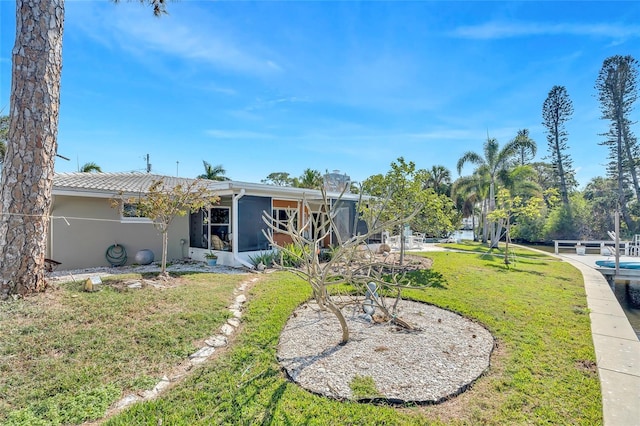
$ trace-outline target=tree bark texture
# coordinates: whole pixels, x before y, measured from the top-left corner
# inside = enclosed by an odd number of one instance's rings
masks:
[[[46,283],[44,276],[44,262],[51,205],[55,157],[57,149],[57,140],[62,60],[62,41],[64,17],[64,0],[17,0],[16,11],[16,38],[12,56],[12,79],[10,105],[10,122],[7,149],[2,175],[2,186],[0,190],[0,201],[2,210],[0,218],[0,300],[14,294],[23,295],[44,290]]]
[[[561,146],[560,141],[560,137],[559,118],[555,118],[556,121],[553,123],[554,127],[554,131],[553,135],[554,139],[554,154],[556,158],[557,166],[557,171],[560,181],[560,188],[561,198],[564,205],[567,206],[569,205],[569,201],[568,190],[566,183],[564,167],[563,163]]]

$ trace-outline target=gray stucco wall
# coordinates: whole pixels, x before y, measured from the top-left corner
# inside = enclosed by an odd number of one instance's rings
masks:
[[[108,247],[116,243],[125,247],[128,258],[127,265],[134,263],[135,254],[142,249],[153,250],[156,261],[160,261],[162,253],[162,236],[150,222],[121,223],[119,210],[111,207],[109,199],[63,196],[57,195],[54,199],[48,242],[48,257],[62,263],[57,269],[75,269],[100,266],[110,266],[105,256]],[[188,216],[175,218],[169,229],[168,260],[180,259],[188,255],[189,239],[189,228]],[[180,245],[180,239],[186,242]]]

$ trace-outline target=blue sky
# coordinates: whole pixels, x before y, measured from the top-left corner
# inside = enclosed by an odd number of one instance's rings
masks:
[[[144,171],[147,153],[155,173],[193,177],[203,172],[202,160],[222,165],[233,180],[256,182],[279,170],[298,177],[305,168],[342,171],[357,181],[389,170],[390,163],[401,156],[423,169],[442,164],[457,178],[456,161],[468,150],[480,152],[488,134],[503,144],[513,138],[519,129],[527,128],[538,145],[538,161],[548,154],[541,113],[543,103],[553,85],[565,85],[576,110],[567,125],[570,151],[580,184],[603,174],[607,153],[598,143],[608,124],[601,119],[594,84],[604,59],[617,54],[640,57],[640,2],[448,2],[294,2],[190,1],[170,2],[169,15],[158,18],[137,2],[66,1],[62,86],[58,152],[72,161],[56,160],[56,171],[69,172],[92,160],[109,172]],[[15,37],[15,1],[0,0],[0,110],[8,111],[12,49]],[[640,106],[631,118],[640,121]]]

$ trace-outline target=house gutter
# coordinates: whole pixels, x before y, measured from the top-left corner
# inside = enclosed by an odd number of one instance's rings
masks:
[[[243,187],[237,195],[233,195],[232,202],[232,219],[231,217],[232,225],[232,255],[234,260],[250,269],[255,268],[251,264],[242,259],[238,255],[238,235],[239,231],[238,222],[238,200],[244,196],[246,191]]]

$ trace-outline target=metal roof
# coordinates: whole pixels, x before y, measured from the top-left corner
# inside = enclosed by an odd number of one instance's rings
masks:
[[[172,187],[178,184],[185,184],[194,181],[194,179],[181,178],[151,174],[143,173],[110,173],[75,172],[71,173],[56,173],[54,176],[54,193],[58,190],[74,190],[82,192],[106,192],[117,193],[121,192],[130,193],[146,193],[153,182],[162,179],[167,187]]]
[[[185,185],[195,181],[197,179],[184,178],[136,172],[122,173],[76,172],[69,173],[55,173],[54,178],[53,195],[67,195],[105,197],[110,197],[120,193],[130,195],[145,194],[154,181],[163,180],[166,187],[172,187],[179,184]],[[321,190],[298,188],[233,181],[222,181],[202,180],[209,188],[218,195],[229,195],[245,190],[247,194],[277,197],[294,198],[306,197],[310,199],[321,199]],[[344,194],[343,199],[357,199],[357,194]],[[340,194],[336,193],[328,193],[328,198],[338,198]]]

